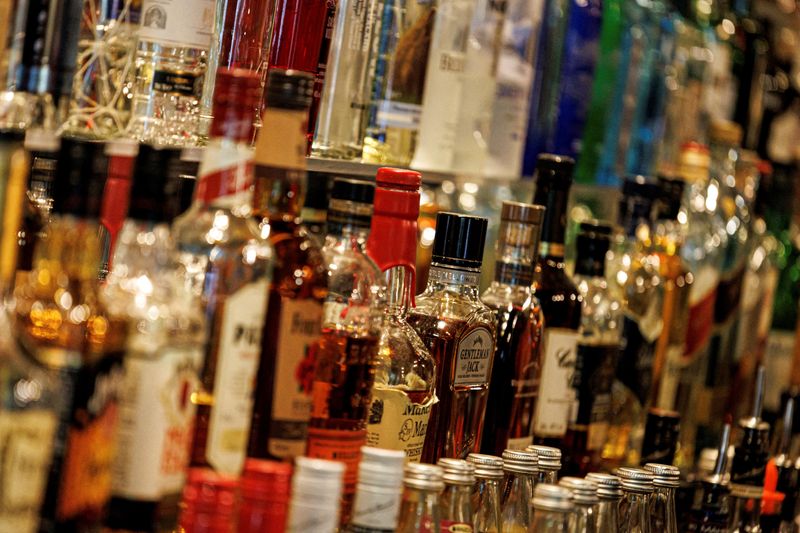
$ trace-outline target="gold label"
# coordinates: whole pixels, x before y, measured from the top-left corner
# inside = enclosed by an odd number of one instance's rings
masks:
[[[373,391],[367,430],[367,445],[372,447],[405,451],[409,462],[419,462],[422,454],[431,408],[437,401],[434,395],[425,404],[414,404],[404,391],[376,384]]]

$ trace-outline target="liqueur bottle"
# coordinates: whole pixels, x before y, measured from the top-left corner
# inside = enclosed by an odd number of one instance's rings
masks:
[[[32,487],[27,479],[19,482],[33,492],[45,491],[38,531],[79,530],[97,528],[111,494],[116,431],[118,426],[119,398],[122,393],[123,364],[128,323],[108,313],[100,300],[98,276],[101,249],[97,222],[106,172],[101,144],[64,138],[62,142],[53,193],[53,216],[44,239],[38,244],[32,272],[27,283],[16,288],[15,333],[24,351],[52,374],[64,392],[59,401],[56,426],[43,416],[43,428],[29,430],[53,435],[52,455],[41,462],[51,464],[47,481]],[[39,442],[32,450],[38,450],[47,443]],[[36,394],[32,388],[27,394]]]
[[[286,528],[292,471],[292,467],[289,463],[252,459],[247,459],[239,482],[241,495],[238,519],[238,533],[283,533]]]
[[[612,227],[606,224],[586,222],[581,224],[577,238],[577,253],[574,280],[584,301],[581,334],[578,343],[575,370],[572,383],[576,396],[577,408],[572,411],[565,440],[565,474],[577,476],[599,468],[601,456],[606,440],[611,419],[611,394],[620,346],[620,332],[622,325],[622,305],[609,290],[605,272],[606,256],[610,246]]]
[[[559,485],[571,491],[574,508],[570,518],[570,531],[581,533],[597,533],[597,516],[599,500],[597,494],[597,488],[594,481],[569,476],[563,478],[559,481]]]
[[[533,203],[547,207],[543,222],[540,252],[534,279],[534,294],[539,300],[544,314],[543,352],[541,365],[540,384],[534,417],[534,439],[537,443],[560,446],[566,433],[569,414],[575,401],[575,394],[570,382],[574,368],[582,316],[582,297],[567,273],[564,260],[567,209],[574,165],[573,159],[546,154],[539,157],[536,179],[536,190]]]
[[[312,411],[309,423],[306,456],[344,462],[346,466],[343,493],[342,523],[347,523],[357,480],[360,449],[366,442],[366,429],[370,403],[370,394],[374,381],[374,363],[378,346],[385,287],[381,271],[363,251],[370,225],[375,187],[372,183],[336,177],[333,184],[327,222],[328,234],[322,251],[328,271],[328,291],[323,307],[322,332],[316,349],[312,387]]]
[[[599,501],[597,515],[597,533],[615,533],[619,532],[619,504],[623,496],[622,486],[619,478],[610,474],[596,473],[589,473],[585,479],[595,482],[597,486],[597,494]]]
[[[650,504],[650,497],[654,490],[653,481],[653,475],[649,472],[639,469],[622,467],[616,471],[621,481],[624,496],[620,504],[620,531],[632,533],[649,533],[653,531],[651,527]]]
[[[186,282],[200,299],[207,322],[208,336],[200,378],[201,387],[191,400],[198,406],[191,460],[193,466],[210,467],[221,473],[238,476],[244,464],[248,430],[253,403],[252,390],[258,362],[257,356],[267,299],[267,288],[273,261],[273,251],[249,216],[252,182],[252,150],[249,145],[253,125],[250,115],[260,95],[260,78],[250,71],[220,69],[214,101],[214,121],[211,127],[211,140],[205,150],[192,207],[173,224],[173,232],[180,260],[186,272]]]
[[[314,363],[323,311],[322,306],[327,290],[327,278],[324,256],[298,220],[304,196],[306,139],[304,127],[313,86],[313,77],[306,73],[273,69],[269,71],[263,127],[257,140],[255,157],[256,175],[253,212],[263,234],[267,235],[275,251],[275,265],[268,291],[269,301],[263,329],[254,398],[254,407],[248,449],[248,457],[284,460],[304,454],[311,410]]]
[[[558,477],[558,473],[562,466],[561,462],[562,452],[557,448],[539,445],[533,445],[526,448],[526,451],[537,453],[538,469],[536,483],[552,484],[556,483]]]
[[[381,329],[375,366],[375,377],[367,429],[367,441],[370,446],[403,450],[410,462],[419,461],[423,450],[431,409],[437,400],[435,392],[436,376],[436,364],[425,345],[407,321],[408,312],[414,305],[417,242],[421,176],[418,172],[383,168],[377,172],[372,226],[367,244],[367,252],[385,273],[388,284],[387,306]]]
[[[675,499],[675,492],[680,484],[680,471],[676,466],[648,463],[642,467],[653,475],[654,494],[651,499],[651,530],[666,533],[678,533]]]
[[[505,461],[499,457],[482,454],[470,453],[466,460],[474,465],[476,482],[472,491],[472,496],[475,515],[474,522],[474,532],[479,533],[498,533],[504,529],[501,514],[501,496],[503,492],[504,465]]]
[[[505,201],[502,206],[500,226],[496,248],[495,280],[482,296],[482,301],[496,313],[496,332],[497,340],[481,449],[484,453],[499,454],[508,448],[521,450],[532,443],[533,419],[540,369],[540,346],[543,322],[540,305],[531,288],[542,223],[546,209],[541,206]]]
[[[177,527],[178,505],[188,467],[196,407],[189,399],[199,392],[199,376],[203,361],[203,350],[206,339],[205,324],[197,300],[184,283],[185,275],[177,260],[170,225],[180,213],[180,178],[176,173],[181,151],[174,149],[157,149],[143,144],[137,157],[128,216],[119,237],[114,264],[103,288],[102,296],[109,313],[115,318],[128,322],[130,330],[125,353],[123,391],[119,400],[119,424],[112,482],[112,495],[105,524],[110,529],[153,532]]]
[[[571,533],[569,519],[573,509],[570,491],[566,488],[551,484],[538,484],[535,489],[532,503],[533,509],[533,522],[529,531],[533,533]]]
[[[337,530],[339,523],[339,511],[345,465],[340,462],[299,457],[295,461],[295,468],[292,480],[292,497],[289,509],[289,515],[286,533],[331,533]]]
[[[439,403],[432,408],[422,456],[423,461],[437,460],[441,457],[466,457],[469,453],[478,451],[485,414],[495,341],[494,314],[479,300],[478,287],[487,223],[487,219],[444,213],[438,213],[431,267],[426,290],[417,298],[415,309],[409,313],[409,321],[436,360]]]
[[[443,480],[443,471],[441,467],[428,464],[408,463],[405,468],[403,480],[404,488],[399,521],[396,531],[398,533],[439,533],[442,514],[439,498],[445,487]]]
[[[179,531],[204,531],[216,533],[236,533],[237,500],[238,483],[236,478],[216,472],[208,468],[191,468],[188,473],[187,483],[183,494],[182,507]]]
[[[398,525],[402,492],[403,470],[406,460],[405,453],[399,450],[385,450],[363,446],[361,450],[361,460],[358,473],[358,484],[350,523],[343,530],[348,533],[393,533]]]
[[[702,494],[699,506],[691,510],[686,531],[693,532],[726,533],[729,531],[730,502],[730,491],[728,487],[726,476],[727,452],[730,440],[731,425],[727,422],[724,426],[713,471],[702,482]]]
[[[473,533],[473,519],[474,511],[471,497],[472,487],[475,483],[474,465],[466,460],[447,458],[440,458],[436,464],[443,469],[443,479],[445,487],[440,498],[441,517],[440,524],[440,531],[460,531],[467,533]]]
[[[538,455],[531,451],[505,450],[503,454],[503,468],[505,475],[503,486],[502,513],[502,527],[496,530],[511,533],[521,533],[529,531],[532,521],[532,510],[530,504],[533,497],[538,471]]]

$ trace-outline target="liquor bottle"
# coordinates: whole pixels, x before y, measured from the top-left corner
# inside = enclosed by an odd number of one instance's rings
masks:
[[[285,460],[304,454],[310,416],[315,353],[322,319],[322,306],[327,290],[327,277],[324,257],[298,219],[303,201],[305,182],[305,155],[307,143],[304,132],[313,84],[313,76],[301,72],[270,69],[266,96],[266,109],[256,147],[256,177],[253,212],[260,224],[261,233],[267,235],[275,251],[275,265],[268,291],[269,297],[261,344],[248,449],[248,457]]]
[[[589,473],[586,477],[587,480],[595,481],[597,488],[597,494],[599,501],[597,515],[597,533],[615,533],[619,531],[619,504],[623,496],[622,486],[619,478],[610,474],[594,473]]]
[[[539,470],[538,463],[538,455],[532,451],[504,450],[503,455],[503,469],[505,476],[503,483],[502,514],[502,527],[496,530],[510,533],[528,532],[532,522],[532,514],[530,504],[533,496]]]
[[[198,3],[191,0],[171,0],[167,2],[147,1],[142,2],[137,48],[135,58],[135,79],[132,90],[131,119],[128,125],[126,135],[144,142],[182,146],[200,145],[207,136],[201,115],[202,91],[208,63],[208,53],[211,43],[215,9],[214,0],[202,0]]]
[[[326,226],[330,187],[332,183],[333,176],[325,173],[315,172],[308,172],[307,177],[307,188],[303,206],[301,212],[301,221],[306,230],[320,249],[323,245],[327,231]]]
[[[208,468],[192,468],[188,470],[187,482],[183,495],[181,516],[179,522],[181,531],[202,531],[210,533],[236,533],[237,502],[238,483],[235,477],[222,474]]]
[[[440,507],[441,511],[440,526],[440,531],[460,531],[464,533],[473,533],[473,519],[474,511],[471,498],[472,488],[475,483],[475,478],[474,474],[475,468],[473,464],[462,459],[440,458],[437,464],[443,471],[443,479],[445,487],[440,498]]]
[[[622,327],[622,305],[609,290],[605,272],[606,256],[610,246],[612,226],[601,223],[586,222],[581,224],[576,242],[577,248],[574,281],[584,301],[581,334],[578,342],[575,372],[571,385],[576,394],[576,408],[571,411],[565,442],[565,474],[577,476],[598,468],[611,420],[611,394],[620,346],[620,335]]]
[[[597,517],[599,501],[597,494],[597,487],[594,481],[570,476],[562,478],[559,482],[559,486],[566,488],[571,491],[571,497],[573,504],[573,511],[570,516],[570,531],[580,533],[597,533]]]
[[[335,533],[339,525],[339,514],[345,465],[340,462],[302,457],[296,457],[295,462],[295,468],[292,480],[292,496],[286,533]]]
[[[505,529],[501,516],[501,496],[504,490],[503,486],[504,470],[505,461],[499,457],[484,454],[470,453],[466,460],[474,465],[476,482],[472,492],[475,516],[474,521],[474,529],[476,533],[497,533]]]
[[[569,415],[576,398],[570,382],[574,368],[582,316],[582,297],[567,273],[564,260],[567,209],[574,165],[573,159],[546,154],[539,157],[536,179],[536,189],[533,203],[547,207],[543,223],[539,259],[537,263],[533,287],[535,296],[539,299],[544,315],[543,351],[539,390],[534,418],[534,439],[536,443],[560,446],[566,433]]]
[[[292,471],[292,467],[287,463],[254,459],[247,459],[239,482],[241,495],[238,519],[238,533],[283,533],[286,528]]]
[[[640,457],[640,464],[660,462],[656,464],[674,464],[680,431],[680,415],[675,412],[653,408],[648,411],[645,427]]]
[[[103,262],[100,273],[100,279],[105,280],[112,267],[112,259],[117,239],[127,217],[130,199],[130,194],[135,162],[139,149],[138,142],[128,139],[118,139],[106,143],[105,153],[108,158],[108,176],[103,195],[100,219],[103,243]]]
[[[375,377],[367,429],[367,441],[370,446],[404,450],[410,462],[419,461],[423,451],[431,410],[436,401],[436,363],[420,338],[407,321],[408,312],[414,305],[417,244],[421,175],[412,171],[382,168],[377,172],[374,210],[367,252],[385,273],[388,283],[388,302],[380,335],[375,366]]]
[[[726,423],[723,428],[713,472],[702,480],[702,494],[699,507],[692,509],[688,521],[686,531],[695,532],[724,533],[728,532],[730,509],[729,497],[730,493],[726,480],[727,450],[729,446],[731,428],[730,423]]]
[[[332,35],[326,74],[327,81],[322,92],[313,145],[312,154],[319,157],[350,160],[359,158],[362,152],[366,113],[371,77],[374,73],[369,71],[375,33],[379,26],[376,19],[379,3],[375,0],[365,1],[344,1],[338,3],[334,29]]]
[[[431,37],[436,11],[434,5],[426,1],[416,0],[392,0],[383,3],[378,15],[380,23],[373,50],[374,63],[367,122],[362,159],[369,163],[407,166],[411,161],[416,147]]]
[[[250,71],[219,69],[214,103],[214,120],[201,166],[193,204],[172,226],[181,262],[184,266],[188,283],[201,299],[209,334],[200,378],[202,387],[193,399],[197,411],[191,461],[192,466],[208,466],[221,473],[238,476],[244,464],[250,414],[253,404],[251,389],[257,366],[257,353],[267,300],[267,287],[273,260],[273,251],[248,216],[252,182],[252,151],[249,146],[252,129],[251,113],[260,94],[260,78]]]
[[[643,468],[653,475],[654,494],[651,499],[651,530],[667,533],[678,533],[675,500],[675,492],[680,484],[680,471],[675,466],[652,463],[646,463]]]
[[[59,401],[57,424],[54,429],[50,472],[47,482],[27,490],[45,492],[38,530],[49,531],[99,527],[103,511],[111,495],[112,466],[122,384],[123,366],[128,323],[108,313],[100,298],[97,277],[101,252],[97,220],[107,170],[101,144],[65,138],[62,142],[53,193],[53,216],[44,239],[37,246],[33,270],[27,283],[15,289],[15,333],[23,349],[36,363],[51,372],[64,392]]]
[[[479,300],[478,287],[487,223],[486,219],[443,212],[437,215],[436,236],[433,245],[433,256],[426,290],[416,299],[416,308],[409,313],[409,321],[436,360],[438,402],[432,408],[422,456],[423,462],[443,457],[466,457],[469,453],[478,451],[484,419],[495,343],[494,314]]]
[[[650,499],[654,490],[652,474],[644,470],[633,468],[621,467],[616,472],[621,481],[624,496],[620,504],[620,531],[632,533],[651,533]]]
[[[531,288],[545,207],[506,201],[502,205],[500,226],[496,248],[495,280],[482,296],[482,301],[496,313],[496,344],[487,409],[487,414],[481,446],[482,452],[499,454],[507,448],[523,449],[532,443],[533,427],[533,415],[536,399],[537,380],[541,369],[540,349],[543,321],[540,305]]]
[[[396,533],[435,533],[440,531],[440,526],[442,513],[439,501],[439,497],[445,487],[443,480],[443,471],[441,467],[422,463],[408,463],[405,468],[403,481],[404,489],[399,522]]]
[[[537,484],[532,502],[533,512],[533,521],[529,532],[534,533],[570,533],[569,517],[573,510],[570,491],[566,488],[551,484]]]
[[[398,525],[402,492],[403,470],[406,460],[405,452],[398,450],[384,450],[376,448],[365,447],[361,448],[361,461],[359,465],[358,482],[351,521],[343,530],[348,533],[393,533]]]
[[[119,399],[120,418],[117,436],[117,451],[112,481],[112,494],[105,525],[111,529],[153,532],[177,527],[178,504],[189,462],[196,407],[189,398],[199,392],[199,376],[203,361],[203,349],[206,341],[205,322],[196,298],[187,288],[183,270],[177,260],[170,225],[180,213],[180,178],[176,173],[181,150],[155,148],[142,144],[136,160],[136,168],[131,187],[131,204],[116,247],[113,270],[109,274],[101,294],[110,315],[129,324],[130,331],[125,352],[123,391]]]
[[[347,523],[355,491],[361,447],[366,443],[366,429],[370,403],[370,394],[374,381],[374,363],[378,347],[378,338],[382,325],[383,292],[385,288],[381,271],[363,251],[370,225],[375,188],[372,183],[336,177],[332,186],[327,223],[328,234],[322,250],[328,270],[327,296],[324,303],[321,336],[316,347],[312,386],[312,411],[309,423],[306,456],[344,462],[346,466],[343,493],[342,522]]]
[[[562,452],[557,448],[539,445],[533,445],[526,448],[526,451],[534,452],[537,454],[538,468],[536,483],[553,484],[557,483],[558,473],[562,466],[561,462]]]

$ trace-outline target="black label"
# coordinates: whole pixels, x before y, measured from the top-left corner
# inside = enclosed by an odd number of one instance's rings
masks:
[[[153,89],[160,92],[190,97],[198,95],[200,91],[202,83],[202,77],[191,74],[183,73],[177,73],[158,70],[153,73]]]
[[[576,392],[578,403],[578,408],[576,421],[577,425],[587,425],[599,422],[607,421],[610,408],[610,394],[616,368],[619,351],[619,345],[579,345],[577,349],[576,365],[572,385]]]
[[[624,319],[622,348],[617,371],[619,379],[639,400],[642,404],[646,403],[651,390],[653,366],[655,350],[655,343],[648,342],[642,334],[638,324],[633,320],[627,317]]]

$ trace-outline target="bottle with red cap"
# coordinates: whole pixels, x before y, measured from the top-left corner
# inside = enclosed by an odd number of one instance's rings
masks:
[[[239,514],[238,533],[283,533],[286,527],[292,469],[288,463],[253,459],[247,459],[240,481],[241,495]]]
[[[100,278],[104,279],[112,267],[111,262],[117,237],[121,230],[127,214],[129,205],[131,185],[135,160],[138,153],[138,142],[128,139],[111,140],[106,144],[105,152],[109,160],[108,176],[103,195],[100,219],[103,244],[103,258],[100,271]]]
[[[184,490],[182,504],[183,509],[180,518],[180,531],[187,533],[235,533],[237,529],[237,517],[239,504],[238,483],[235,477],[220,474],[209,468],[191,468],[188,474],[188,481]]]
[[[375,366],[375,377],[367,431],[368,446],[405,451],[409,461],[420,461],[432,404],[436,403],[435,386],[435,362],[422,341],[406,320],[408,310],[414,306],[416,252],[417,248],[417,220],[419,213],[421,176],[417,172],[385,168],[378,170],[371,232],[367,244],[367,252],[386,275],[388,286],[388,303],[381,333]]]

